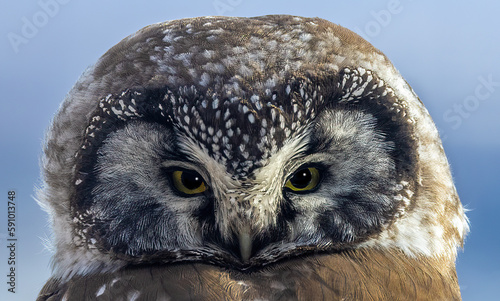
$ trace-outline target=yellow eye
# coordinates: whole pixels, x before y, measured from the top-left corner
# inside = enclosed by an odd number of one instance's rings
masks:
[[[200,174],[194,171],[175,170],[172,174],[172,179],[174,187],[179,191],[185,194],[192,195],[201,193],[207,190],[207,185],[206,187],[205,182]]]
[[[289,179],[284,186],[295,192],[304,192],[312,190],[318,186],[320,179],[320,175],[319,170],[313,167],[304,168],[299,170]]]

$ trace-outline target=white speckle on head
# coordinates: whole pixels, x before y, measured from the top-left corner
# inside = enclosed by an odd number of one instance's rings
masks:
[[[271,112],[271,118],[272,122],[275,122],[276,120],[276,111],[278,110],[272,109]]]
[[[208,33],[212,34],[216,34],[219,35],[224,33],[225,32],[223,28],[216,28],[218,29],[213,29],[208,31]]]
[[[240,65],[239,72],[240,75],[244,77],[251,77],[253,74],[253,70],[247,66],[245,65]]]
[[[130,292],[127,295],[127,301],[134,301],[138,300],[139,296],[140,296],[140,292],[136,290],[134,290]]]
[[[173,42],[173,38],[175,37],[173,33],[173,30],[169,28],[169,29],[164,30],[163,32],[165,35],[163,39],[161,39],[165,42],[169,43]]]
[[[191,65],[191,58],[193,54],[191,53],[181,53],[173,56],[173,59],[177,60],[182,61],[183,65],[186,67],[190,67]]]
[[[282,129],[286,129],[285,128],[286,125],[284,116],[281,114],[279,116],[280,126]]]
[[[207,86],[210,82],[210,75],[208,73],[204,72],[201,76],[201,78],[200,85],[203,86]]]
[[[248,116],[248,118],[249,122],[253,124],[255,122],[255,118],[253,114],[251,112]]]
[[[115,278],[111,281],[110,286],[112,286],[121,279],[119,278]]]
[[[229,116],[230,118],[230,113],[229,109],[226,109],[225,113],[224,114],[224,120],[228,120]]]
[[[204,57],[208,59],[212,59],[214,57],[215,53],[215,51],[211,50],[204,50],[203,55]]]
[[[217,109],[219,105],[219,100],[220,99],[217,98],[213,99],[212,106],[213,109]]]
[[[250,98],[251,102],[255,104],[255,103],[259,101],[259,96],[254,94],[254,96],[253,94]]]
[[[266,131],[267,133],[266,128],[261,128],[260,131],[260,136],[262,137],[266,136]],[[260,149],[263,147],[259,147]]]
[[[299,39],[303,42],[308,42],[311,38],[312,40],[312,35],[308,33],[302,33],[299,37]]]
[[[96,293],[96,297],[99,297],[100,296],[105,292],[106,288],[106,284],[105,284],[101,286]]]
[[[123,113],[123,111],[115,109],[115,107],[111,107],[112,112],[116,115],[119,116],[117,115],[122,115]]]
[[[123,99],[119,99],[119,103],[121,107],[122,111],[123,110],[125,109],[125,105],[123,101]]]
[[[223,74],[226,70],[223,64],[219,63],[218,63],[209,62],[204,65],[203,64],[203,69],[210,72],[214,73]],[[216,79],[218,78],[217,76]]]

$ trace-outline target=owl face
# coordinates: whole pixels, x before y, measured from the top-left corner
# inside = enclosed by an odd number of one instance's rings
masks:
[[[242,263],[262,263],[264,257],[280,258],[298,247],[308,249],[319,245],[323,249],[346,248],[377,233],[395,213],[398,203],[395,199],[397,181],[394,155],[395,143],[387,139],[374,116],[358,108],[327,108],[315,119],[298,128],[281,141],[268,142],[282,145],[265,160],[257,143],[243,140],[227,159],[207,149],[212,145],[196,139],[195,133],[183,131],[175,122],[158,123],[135,120],[124,122],[121,127],[104,136],[104,140],[96,146],[87,166],[80,169],[85,176],[78,179],[77,201],[74,205],[76,214],[87,213],[81,219],[82,238],[100,249],[133,256],[145,256],[177,250],[192,251],[204,250],[208,254]],[[241,129],[251,133],[252,122],[236,124],[234,136]],[[247,153],[258,154],[248,163]],[[270,128],[280,127],[270,119]]]
[[[195,18],[153,25],[124,40],[105,54],[78,82],[56,118],[49,136],[44,168],[48,185],[44,193],[61,201],[52,203],[58,250],[55,261],[64,275],[112,270],[130,264],[187,261],[204,262],[237,269],[253,269],[296,256],[321,252],[328,253],[360,248],[396,248],[410,255],[452,256],[467,229],[463,211],[453,186],[437,132],[427,112],[411,89],[382,54],[353,33],[323,20],[281,16],[254,18]]]

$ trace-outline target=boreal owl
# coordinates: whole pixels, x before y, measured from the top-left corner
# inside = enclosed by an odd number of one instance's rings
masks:
[[[49,211],[54,231],[53,275],[39,294],[39,300],[460,300],[455,264],[456,255],[469,226],[456,191],[438,132],[422,102],[384,55],[353,32],[322,19],[275,15],[251,18],[205,17],[177,20],[147,26],[116,44],[85,72],[67,96],[48,131],[42,160],[44,183],[38,197]]]

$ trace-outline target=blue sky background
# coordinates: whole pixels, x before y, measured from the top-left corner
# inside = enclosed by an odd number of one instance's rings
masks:
[[[85,68],[93,63],[108,49],[128,35],[149,24],[179,18],[210,15],[253,16],[269,14],[289,14],[323,18],[353,30],[367,39],[389,57],[427,106],[444,139],[444,146],[450,161],[459,194],[469,213],[471,232],[457,261],[458,274],[464,300],[497,300],[500,283],[500,217],[500,204],[497,189],[500,183],[500,26],[500,1],[412,1],[408,0],[360,1],[275,1],[225,0],[185,1],[134,1],[25,0],[0,2],[0,198],[0,300],[33,300],[50,274],[49,262],[50,253],[43,248],[42,240],[50,234],[46,215],[33,200],[34,186],[40,183],[38,161],[44,132],[62,100]],[[17,194],[17,291],[15,295],[7,292],[7,252],[5,236],[7,232],[7,192],[13,189]],[[35,31],[22,33],[27,20],[37,26]],[[25,38],[23,43],[17,45],[9,40],[15,35]]]

